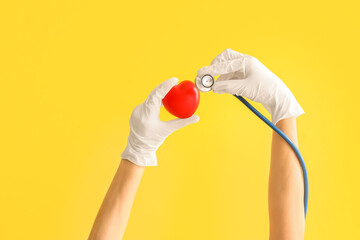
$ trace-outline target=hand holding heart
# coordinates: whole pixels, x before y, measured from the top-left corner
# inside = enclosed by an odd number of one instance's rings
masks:
[[[156,166],[157,164],[156,151],[164,141],[166,137],[176,130],[192,123],[196,123],[199,119],[199,116],[193,115],[199,103],[199,93],[194,84],[189,81],[185,81],[176,86],[179,80],[175,78],[171,78],[161,84],[153,90],[145,101],[134,109],[130,118],[130,132],[127,145],[121,157],[130,161],[137,165],[144,166]],[[173,114],[181,118],[168,121],[161,121],[159,118],[161,103]],[[170,94],[166,97],[165,97],[168,93]]]

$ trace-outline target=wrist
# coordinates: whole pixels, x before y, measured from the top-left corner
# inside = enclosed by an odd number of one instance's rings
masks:
[[[129,160],[124,158],[123,157],[119,166],[120,169],[121,167],[124,171],[128,172],[132,172],[142,174],[145,169],[145,167],[144,166],[140,166],[135,164]]]

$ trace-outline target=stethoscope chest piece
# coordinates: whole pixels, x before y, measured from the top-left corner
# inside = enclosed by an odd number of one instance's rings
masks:
[[[195,82],[196,87],[201,91],[203,92],[207,92],[212,90],[212,86],[213,86],[215,81],[213,77],[209,74],[206,74],[201,77],[196,77]]]

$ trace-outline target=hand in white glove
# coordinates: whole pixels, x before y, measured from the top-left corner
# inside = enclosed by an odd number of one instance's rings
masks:
[[[220,75],[213,87],[213,91],[216,93],[227,93],[245,97],[251,100],[262,104],[272,117],[272,121],[275,125],[279,120],[292,117],[297,117],[303,114],[304,112],[292,93],[280,79],[267,68],[258,60],[254,57],[239,53],[230,49],[227,49],[216,57],[209,66],[201,68],[197,73],[197,77],[201,77],[206,74],[214,76]]]
[[[121,155],[122,158],[130,161],[137,165],[144,166],[156,166],[157,164],[156,151],[164,141],[166,137],[176,130],[181,128],[189,124],[198,122],[199,118],[197,114],[185,119],[176,119],[168,121],[161,121],[159,118],[160,108],[162,105],[162,100],[172,87],[178,83],[178,78],[170,78],[161,84],[153,90],[145,101],[134,109],[130,118],[130,133],[128,139],[127,145],[124,151]]]

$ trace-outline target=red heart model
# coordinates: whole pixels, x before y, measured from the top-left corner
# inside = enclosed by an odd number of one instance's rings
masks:
[[[188,80],[185,80],[180,83],[172,88],[163,99],[162,102],[167,111],[173,115],[179,118],[188,118],[194,114],[199,104],[200,98],[200,94],[198,90],[193,82]]]

